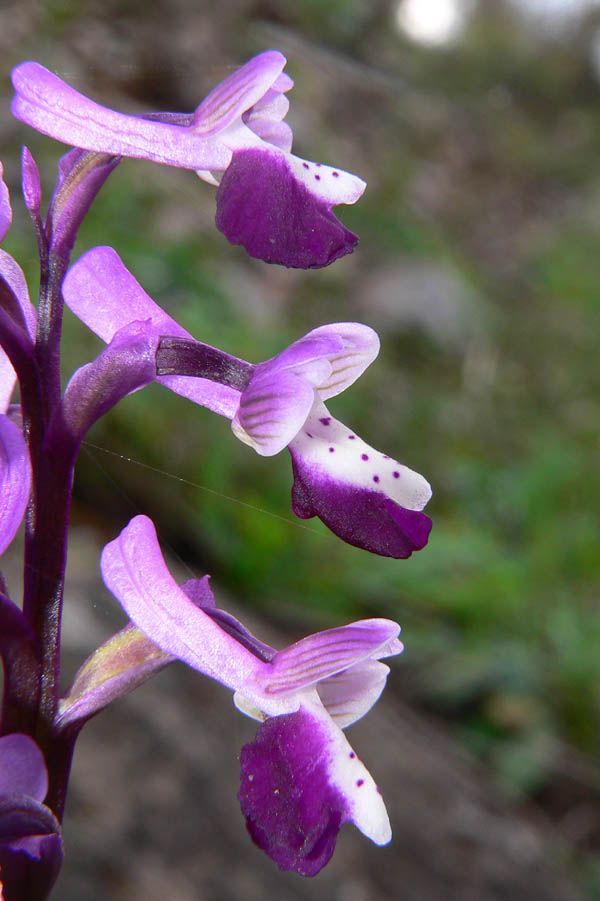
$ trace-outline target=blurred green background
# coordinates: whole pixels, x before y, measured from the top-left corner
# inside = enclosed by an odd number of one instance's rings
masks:
[[[600,793],[597,760],[600,714],[599,523],[600,351],[600,8],[597,3],[419,2],[382,0],[239,0],[219,4],[104,2],[101,9],[86,0],[16,4],[0,15],[4,68],[34,57],[90,96],[122,110],[193,109],[206,91],[246,58],[272,45],[284,51],[295,83],[289,116],[299,154],[356,172],[369,182],[357,206],[337,209],[345,224],[361,237],[356,253],[319,272],[284,271],[249,259],[214,230],[214,190],[188,172],[127,160],[111,176],[82,229],[75,255],[96,244],[112,244],[147,291],[196,337],[252,361],[265,359],[317,324],[357,318],[380,331],[382,354],[354,387],[331,403],[332,412],[372,444],[427,476],[435,492],[427,510],[435,522],[430,545],[407,561],[383,560],[342,544],[316,521],[296,521],[290,509],[291,466],[287,453],[264,460],[232,437],[228,423],[155,386],[128,398],[90,433],[77,473],[75,517],[102,523],[109,538],[137,511],[154,517],[163,541],[230,593],[277,619],[314,629],[359,616],[389,616],[401,622],[406,646],[395,685],[413,703],[446,719],[449,728],[489,764],[508,790],[535,798],[559,818],[565,805],[560,791]],[[4,247],[22,260],[36,285],[34,240],[18,199],[18,146],[26,140],[40,164],[48,197],[61,148],[10,119],[3,104],[3,156],[17,220]],[[65,375],[100,350],[100,343],[67,313]],[[588,774],[578,780],[561,770],[566,746]],[[589,850],[600,845],[599,816],[580,841]]]

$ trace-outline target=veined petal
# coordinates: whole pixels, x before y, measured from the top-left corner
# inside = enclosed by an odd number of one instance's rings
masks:
[[[210,92],[194,112],[192,130],[204,137],[212,136],[221,131],[261,99],[278,79],[286,63],[286,58],[278,51],[270,50],[257,55],[233,73]],[[208,166],[196,168],[217,168]]]
[[[313,331],[294,342],[274,357],[256,366],[256,375],[262,374],[268,371],[277,371],[288,370],[300,375],[315,387],[330,375],[331,369],[330,358],[343,350],[343,342],[341,338],[336,332],[334,327],[324,326],[321,334],[313,335]]]
[[[4,238],[10,227],[12,222],[12,210],[10,202],[9,190],[3,179],[3,167],[0,161],[0,242]]]
[[[287,446],[303,425],[313,405],[314,397],[314,390],[308,382],[294,373],[286,371],[266,370],[252,378],[248,386],[242,393],[238,409],[232,422],[232,430],[236,436],[263,456],[274,455]]]
[[[378,355],[380,346],[379,338],[376,332],[364,324],[353,322],[345,322],[321,326],[308,333],[303,340],[314,340],[334,333],[340,343],[339,350],[331,352],[328,357],[331,365],[331,370],[326,380],[321,381],[315,386],[321,399],[325,400],[342,392],[358,378]]]
[[[24,795],[42,803],[48,790],[48,777],[43,754],[33,739],[26,735],[18,733],[11,733],[0,738],[0,795]]]
[[[235,690],[242,690],[249,684],[260,684],[260,674],[268,665],[254,655],[223,629],[179,587],[167,569],[159,547],[153,523],[146,516],[136,516],[125,528],[117,539],[105,546],[101,558],[101,570],[106,585],[119,601],[132,621],[153,642],[167,654],[171,654],[203,673]]]
[[[28,449],[18,426],[5,416],[0,414],[0,506],[2,513],[0,520],[0,555],[4,552],[11,542],[22,521],[29,500],[31,477],[31,469]]]
[[[361,662],[342,672],[320,681],[317,687],[318,694],[325,708],[339,728],[344,729],[364,716],[378,700],[386,683],[390,668],[376,660],[370,659]]]
[[[69,269],[63,283],[63,294],[67,305],[91,330],[108,343],[118,330],[134,320],[150,320],[156,335],[171,335],[191,338],[188,332],[181,327],[151,299],[124,265],[116,252],[111,247],[96,247],[87,252]],[[177,393],[232,420],[238,406],[240,394],[236,389],[207,379],[170,375],[157,377],[157,381]]]
[[[233,244],[242,244],[251,256],[290,267],[319,268],[352,251],[358,240],[332,213],[333,204],[354,202],[364,190],[365,183],[348,173],[300,160],[269,145],[249,147],[244,143],[237,149],[230,143],[234,151],[232,160],[221,180],[217,193],[216,226]]]
[[[406,557],[426,544],[431,526],[430,518],[420,512],[431,496],[430,486],[422,476],[372,448],[330,415],[323,403],[317,402],[301,431],[289,445],[294,473],[292,500],[294,512],[303,519],[316,515],[336,534],[348,543],[385,556]]]
[[[193,169],[222,169],[227,167],[231,155],[229,150],[219,142],[194,133],[190,128],[119,113],[97,104],[69,86],[55,75],[37,63],[30,60],[13,69],[12,78],[16,94],[11,107],[14,116],[39,131],[67,144],[112,155],[142,158],[169,165]]]
[[[400,631],[399,625],[391,620],[381,619],[370,619],[357,622],[311,635],[276,653],[268,673],[263,682],[263,691],[270,696],[299,690],[350,668],[367,659],[377,658],[379,649],[387,649],[391,641],[397,637]]]
[[[389,822],[382,798],[371,776],[350,746],[341,731],[322,708],[310,705],[293,714],[270,718],[258,728],[256,739],[241,750],[241,787],[238,795],[249,832],[254,842],[268,854],[282,870],[292,870],[304,876],[315,876],[326,864],[333,853],[338,832],[343,823],[350,821],[377,844],[385,844],[392,838]]]

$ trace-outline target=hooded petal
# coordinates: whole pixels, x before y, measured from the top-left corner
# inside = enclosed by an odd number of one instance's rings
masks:
[[[198,107],[194,114],[192,127],[194,131],[206,137],[214,135],[223,130],[263,98],[279,77],[286,63],[286,59],[279,51],[269,50],[254,57],[238,69],[211,91]]]
[[[68,271],[63,284],[63,294],[67,305],[87,326],[106,342],[111,340],[116,331],[134,320],[150,320],[155,335],[170,335],[191,338],[189,334],[159,307],[146,293],[124,265],[115,251],[109,247],[96,247],[84,254]],[[169,375],[158,377],[157,381],[179,394],[232,420],[238,406],[240,393],[235,388],[202,378]]]
[[[44,801],[48,788],[48,778],[44,758],[42,753],[33,739],[26,735],[17,733],[11,733],[0,738],[0,795],[10,794],[27,796],[39,802]]]
[[[290,443],[304,424],[312,408],[316,390],[321,397],[329,397],[342,391],[356,380],[379,352],[379,340],[377,334],[367,326],[351,322],[326,325],[313,330],[268,361],[256,365],[252,378],[242,393],[238,410],[232,424],[234,434],[262,455],[274,455]]]
[[[233,158],[220,183],[217,193],[216,226],[232,243],[244,246],[249,255],[270,262],[298,268],[321,268],[353,250],[359,239],[332,214],[332,206],[338,203],[354,202],[364,190],[365,183],[348,173],[300,160],[267,144],[234,150]]]
[[[379,353],[380,343],[377,333],[366,325],[354,322],[342,322],[318,327],[307,334],[303,340],[317,339],[334,333],[340,343],[340,348],[329,353],[330,371],[326,380],[321,381],[315,386],[321,399],[325,400],[342,392],[357,380]]]
[[[8,188],[3,179],[3,167],[0,161],[0,241],[3,240],[11,225],[12,221],[12,211]]]
[[[388,817],[380,794],[371,776],[349,745],[343,734],[324,711],[303,706],[298,712],[269,719],[259,727],[254,741],[243,748],[241,754],[241,787],[238,795],[249,832],[254,842],[268,854],[282,870],[292,870],[304,876],[315,876],[328,862],[333,853],[338,832],[342,824],[351,820],[368,837],[378,844],[386,844],[391,837]]]
[[[31,469],[28,449],[18,426],[5,416],[0,414],[0,506],[2,513],[0,520],[0,555],[4,552],[11,542],[23,519],[29,498],[31,482]]]
[[[263,456],[270,456],[276,454],[289,444],[304,423],[312,407],[314,399],[314,390],[306,380],[291,372],[263,371],[255,376],[241,396],[238,410],[232,422],[232,429],[235,435]]]
[[[225,169],[229,162],[232,153],[221,143],[194,132],[191,128],[119,113],[94,103],[37,63],[29,61],[13,69],[12,78],[16,94],[10,109],[16,118],[43,133],[72,146],[112,155],[141,158],[173,166],[194,169]]]
[[[404,558],[426,545],[431,527],[431,519],[420,512],[431,496],[430,486],[422,476],[375,450],[331,416],[323,404],[317,401],[301,433],[289,444],[294,474],[292,501],[294,512],[303,519],[317,516],[337,535],[352,545],[386,556]]]

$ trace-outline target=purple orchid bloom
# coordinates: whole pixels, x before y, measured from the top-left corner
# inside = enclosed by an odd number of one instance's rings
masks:
[[[323,402],[351,385],[378,354],[379,340],[372,328],[356,323],[337,323],[317,328],[270,360],[255,366],[203,345],[196,345],[213,358],[225,360],[236,377],[222,383],[218,364],[206,378],[183,375],[158,375],[157,382],[231,420],[235,435],[263,455],[273,455],[287,446],[291,454],[294,474],[292,498],[294,512],[302,518],[317,516],[345,542],[381,555],[404,558],[427,543],[432,521],[421,511],[431,496],[430,486],[422,476],[369,446],[330,415]],[[131,320],[150,320],[153,333],[190,341],[191,337],[146,294],[111,247],[98,247],[87,252],[69,269],[63,287],[65,302],[80,319],[107,343]]]
[[[207,577],[179,586],[170,574],[161,553],[152,521],[139,515],[103,551],[100,563],[104,581],[137,627],[165,653],[178,658],[233,690],[235,703],[239,710],[261,722],[255,740],[242,749],[240,801],[251,837],[283,870],[293,870],[305,876],[314,875],[330,860],[341,824],[351,822],[377,845],[389,843],[392,833],[382,797],[370,774],[346,740],[342,729],[361,718],[374,704],[384,688],[389,668],[379,660],[402,652],[397,623],[383,619],[364,620],[306,637],[279,652],[258,640],[235,618],[216,607]]]
[[[0,897],[5,901],[22,901],[26,898],[47,898],[57,877],[63,856],[60,826],[53,814],[43,803],[48,787],[48,778],[43,755],[33,740],[27,735],[15,733],[0,737]]]
[[[83,96],[36,62],[25,62],[14,69],[12,77],[16,93],[11,109],[15,117],[45,134],[78,148],[118,157],[134,157],[195,170],[201,178],[218,187],[216,225],[233,244],[242,244],[251,256],[290,267],[319,268],[352,251],[358,240],[332,213],[333,205],[353,203],[364,193],[365,182],[350,173],[299,158],[291,153],[292,131],[283,120],[290,104],[284,94],[292,88],[293,80],[282,71],[287,61],[282,54],[271,49],[253,58],[213,89],[192,114],[160,113],[143,116],[126,115],[107,109]]]

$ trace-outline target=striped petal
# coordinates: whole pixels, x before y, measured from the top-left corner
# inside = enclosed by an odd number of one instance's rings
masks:
[[[261,100],[278,79],[286,63],[286,59],[279,51],[269,50],[256,56],[233,73],[210,92],[195,111],[192,126],[193,131],[205,137],[214,135],[226,128],[244,113]]]
[[[397,638],[400,628],[397,623],[383,618],[359,621],[345,626],[320,632],[303,639],[275,654],[272,665],[263,681],[263,689],[266,695],[276,695],[300,690],[350,668],[365,660],[377,657],[380,650],[388,649],[391,641]]]

